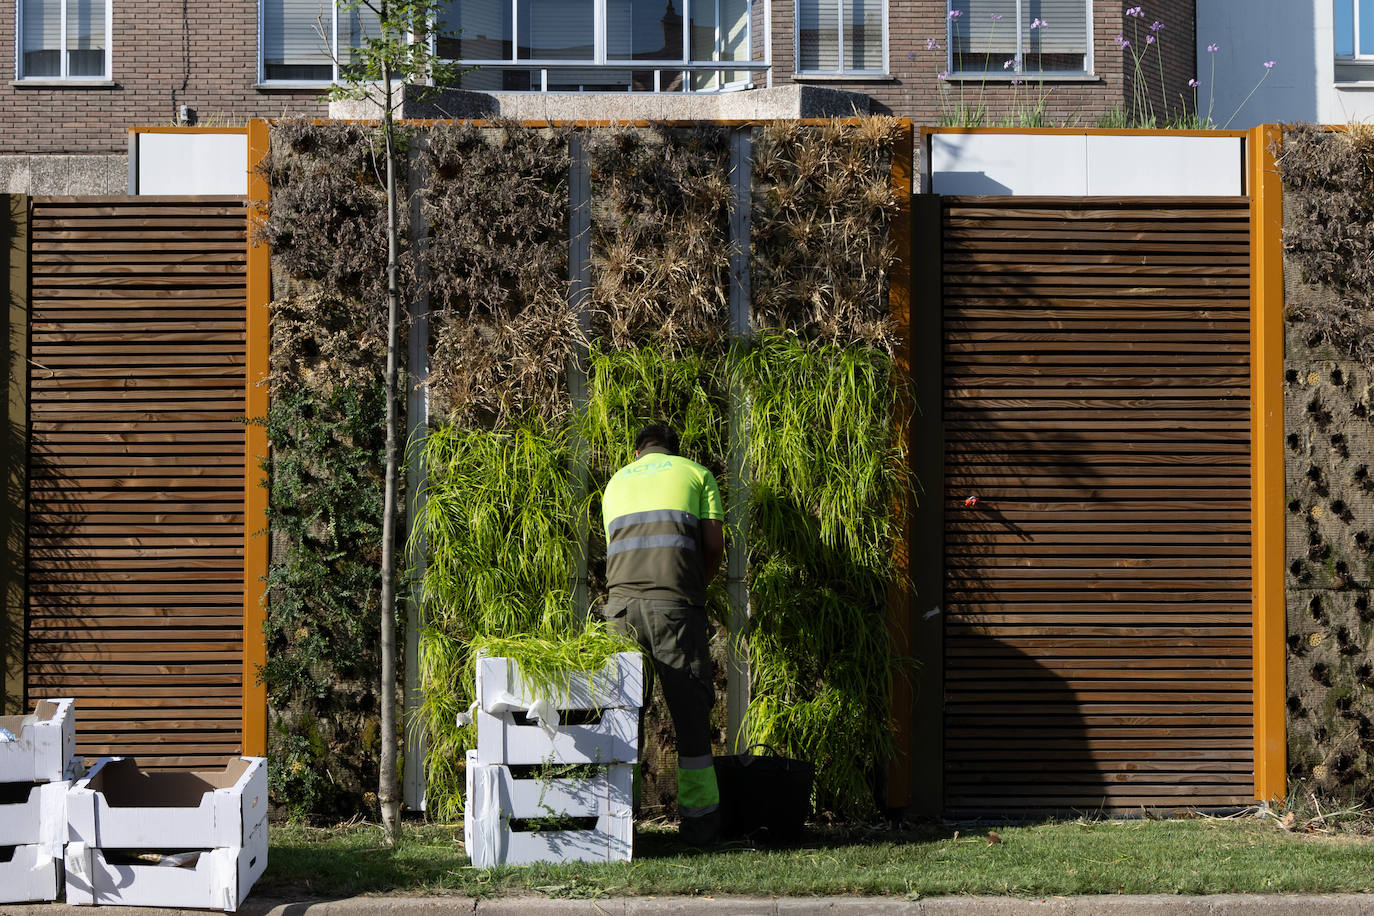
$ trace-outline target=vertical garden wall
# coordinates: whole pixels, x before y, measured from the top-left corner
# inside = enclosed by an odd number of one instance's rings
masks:
[[[454,722],[470,701],[473,648],[496,639],[585,640],[586,607],[605,596],[599,491],[631,455],[634,433],[646,422],[665,419],[681,430],[684,453],[714,470],[738,524],[727,534],[745,555],[750,617],[735,651],[746,651],[752,679],[745,738],[818,763],[818,802],[829,811],[858,815],[873,808],[872,779],[890,751],[889,685],[897,665],[889,643],[886,602],[895,579],[893,505],[909,488],[897,419],[908,386],[892,360],[898,332],[888,313],[889,224],[896,211],[889,170],[902,129],[893,119],[818,124],[570,129],[434,124],[408,132],[420,187],[425,256],[407,261],[410,295],[428,299],[431,325],[430,423],[409,454],[428,474],[423,515],[416,522],[426,544],[420,660],[429,811],[440,818],[461,814],[462,752],[476,739]],[[345,709],[361,773],[376,743],[373,690],[364,686],[373,659],[380,439],[376,333],[380,196],[369,140],[357,127],[278,123],[272,136],[270,241],[273,246],[272,568],[268,681],[274,706],[278,801],[315,810],[339,749],[331,709]],[[650,715],[650,803],[671,799],[671,745],[665,714],[655,708]],[[717,633],[720,740],[726,739],[724,663],[730,654],[727,583],[717,579],[709,601]]]
[[[1285,130],[1277,158],[1284,182],[1285,362],[1287,681],[1289,786],[1324,795],[1366,800],[1374,790],[1374,580],[1374,318],[1374,133],[1366,129],[1334,132],[1305,124]]]
[[[374,810],[380,742],[377,647],[385,402],[382,373],[385,361],[385,203],[380,175],[367,132],[351,127],[282,123],[273,128],[270,154],[264,165],[272,191],[272,209],[264,233],[273,253],[268,474],[271,548],[267,584],[267,664],[261,673],[268,690],[270,780],[275,804],[293,814],[342,818]]]

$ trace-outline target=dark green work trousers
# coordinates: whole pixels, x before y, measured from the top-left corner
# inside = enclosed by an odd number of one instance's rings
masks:
[[[691,842],[706,843],[715,840],[720,825],[719,796],[713,765],[711,734],[709,721],[715,698],[712,663],[709,652],[709,623],[703,607],[682,601],[611,596],[598,612],[612,630],[634,637],[652,660],[652,668],[646,672],[645,702],[651,694],[654,675],[658,677],[674,726],[678,749],[678,801],[682,835]],[[641,712],[641,749],[643,737]]]

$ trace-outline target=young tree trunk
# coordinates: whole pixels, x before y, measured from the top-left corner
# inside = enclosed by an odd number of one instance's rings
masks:
[[[385,153],[387,211],[387,321],[388,333],[385,387],[386,405],[386,440],[381,569],[380,622],[381,679],[380,686],[380,729],[381,743],[378,797],[386,842],[393,846],[399,838],[400,818],[400,795],[397,789],[397,744],[396,711],[397,699],[395,617],[395,531],[398,467],[398,361],[399,339],[398,236],[396,169],[396,149],[392,111],[393,96],[390,67],[384,63],[381,73],[384,87],[383,134]],[[382,17],[386,18],[386,6],[383,2]]]

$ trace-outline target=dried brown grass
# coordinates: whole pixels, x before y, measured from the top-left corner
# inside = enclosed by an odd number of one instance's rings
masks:
[[[514,416],[531,414],[550,419],[570,407],[563,374],[578,338],[577,323],[568,306],[569,131],[536,130],[507,121],[489,129],[460,124],[434,125],[426,151],[431,175],[423,206],[429,224],[428,289],[435,314],[434,351],[429,382],[436,417],[452,422],[481,425],[498,424]]]
[[[372,324],[383,324],[386,319],[386,207],[384,169],[380,141],[374,131],[359,125],[286,120],[273,123],[269,152],[261,168],[271,188],[268,219],[258,228],[259,237],[271,246],[275,272],[286,275],[292,282],[317,284],[328,296],[356,300]],[[410,287],[414,274],[413,254],[404,245],[409,236],[407,207],[400,208],[401,280],[404,290]],[[405,172],[398,178],[404,190]]]
[[[835,120],[819,126],[780,121],[756,128],[754,138],[751,284],[756,327],[793,330],[804,337],[834,343],[862,342],[891,353],[894,328],[887,311],[886,287],[894,255],[886,232],[898,205],[889,180],[892,151],[900,134],[897,119],[875,115],[855,122]]]
[[[1326,286],[1335,294],[1335,303],[1324,297],[1320,309],[1296,304],[1288,308],[1287,320],[1301,327],[1313,342],[1322,342],[1374,369],[1374,127],[1357,124],[1344,131],[1330,131],[1316,125],[1289,125],[1276,152],[1276,162],[1285,187],[1285,251],[1289,260],[1298,266],[1305,282]]]
[[[728,173],[729,135],[724,128],[673,128],[657,126],[599,131],[588,138],[593,200],[592,233],[592,280],[593,336],[606,339],[612,348],[625,349],[649,343],[669,354],[722,345],[728,332],[729,209],[732,197]]]

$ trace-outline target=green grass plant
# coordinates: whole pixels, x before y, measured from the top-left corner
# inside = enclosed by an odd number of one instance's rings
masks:
[[[322,830],[292,825],[271,827],[268,871],[257,886],[262,895],[447,894],[480,897],[531,895],[566,898],[594,898],[632,895],[677,896],[749,895],[754,896],[881,895],[908,897],[997,894],[1022,897],[1091,894],[1313,893],[1374,892],[1374,842],[1367,837],[1290,834],[1249,816],[1244,818],[1109,822],[1086,820],[989,827],[936,825],[906,830],[814,830],[803,845],[764,852],[733,844],[705,854],[685,848],[671,828],[644,824],[639,829],[633,862],[603,865],[573,864],[473,869],[463,849],[461,826],[407,825],[394,850],[378,842],[378,827],[365,824]]]
[[[585,498],[579,498],[570,468],[571,454],[565,432],[540,420],[530,419],[504,430],[488,430],[448,427],[432,431],[425,444],[425,460],[430,472],[423,526],[429,549],[423,589],[425,621],[420,640],[421,715],[429,730],[430,750],[426,761],[429,807],[439,817],[454,817],[461,810],[463,753],[473,744],[471,729],[458,728],[454,718],[472,702],[474,640],[520,637],[554,642],[575,635],[584,623],[573,610],[571,582],[580,553],[579,518],[585,515]]]
[[[633,459],[633,444],[639,429],[651,422],[668,422],[678,431],[683,455],[719,471],[726,452],[728,393],[725,359],[719,354],[691,350],[674,356],[654,345],[631,349],[614,349],[599,340],[589,350],[586,404],[573,419],[574,431],[588,443],[596,476],[603,478]]]
[[[762,333],[736,366],[747,397],[751,508],[750,632],[752,698],[748,713],[749,739],[817,764],[818,799],[822,806],[854,816],[872,809],[871,776],[889,753],[889,683],[895,671],[885,613],[888,588],[895,581],[893,501],[904,486],[904,458],[894,424],[898,391],[890,358],[871,346],[810,343],[790,333]]]

